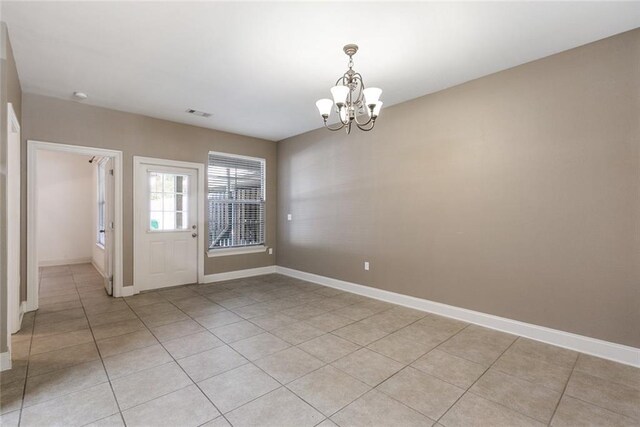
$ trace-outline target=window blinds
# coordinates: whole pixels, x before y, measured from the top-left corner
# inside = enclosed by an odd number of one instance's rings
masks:
[[[208,197],[209,249],[214,249],[258,245],[264,244],[265,213],[265,161],[261,159],[242,157],[217,153],[209,153],[208,170]]]

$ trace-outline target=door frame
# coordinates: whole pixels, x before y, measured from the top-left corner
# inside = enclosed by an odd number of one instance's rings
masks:
[[[141,289],[137,287],[139,272],[139,268],[136,267],[136,260],[141,259],[141,246],[137,236],[140,231],[140,225],[137,216],[141,209],[139,205],[141,202],[137,196],[138,186],[138,169],[142,164],[146,164],[164,167],[176,167],[190,169],[194,169],[197,174],[196,181],[198,185],[196,198],[197,222],[197,283],[203,283],[204,279],[204,254],[203,250],[204,246],[205,222],[204,208],[205,192],[205,173],[204,164],[200,163],[148,157],[138,156],[134,156],[133,161],[133,192],[134,206],[133,229],[133,247],[134,245],[133,260],[134,293],[139,293]]]
[[[114,280],[113,296],[117,297],[131,295],[123,289],[123,167],[123,151],[84,146],[32,140],[27,140],[27,311],[37,310],[39,306],[38,286],[39,272],[37,249],[37,172],[38,168],[37,155],[38,151],[55,151],[81,155],[111,157],[114,161],[114,244],[113,250],[114,268],[113,272]]]
[[[7,210],[6,215],[7,225],[5,238],[6,238],[7,263],[6,267],[7,277],[7,343],[9,355],[11,353],[11,335],[19,330],[26,305],[21,298],[21,267],[20,262],[21,240],[21,157],[21,128],[12,103],[7,103],[7,156],[6,195]],[[13,133],[17,133],[17,143],[9,135]],[[16,191],[10,183],[15,181],[18,183]],[[17,155],[17,166],[13,161],[15,152]],[[11,223],[13,218],[18,218],[18,224]],[[17,267],[17,278],[15,275]],[[15,300],[17,297],[17,305]]]

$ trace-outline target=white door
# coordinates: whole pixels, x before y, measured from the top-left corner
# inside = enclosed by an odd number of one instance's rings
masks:
[[[154,289],[197,282],[198,260],[197,217],[198,169],[165,166],[149,163],[138,162],[136,166],[136,187],[134,195],[136,204],[135,248],[134,263],[135,286],[140,290]]]
[[[114,169],[114,159],[110,156],[106,162],[105,166],[104,187],[104,199],[105,203],[104,212],[104,272],[104,283],[106,291],[108,295],[113,295],[113,255],[114,247],[113,243],[114,239],[114,194],[115,190]]]
[[[11,104],[9,104],[8,113],[7,175],[7,280],[8,324],[10,333],[16,333],[20,328],[20,228],[20,171],[21,167],[20,144],[20,127]]]

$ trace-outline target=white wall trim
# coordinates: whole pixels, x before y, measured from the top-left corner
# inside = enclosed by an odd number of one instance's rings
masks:
[[[277,273],[380,300],[448,317],[489,328],[539,341],[633,366],[640,367],[640,349],[545,327],[496,316],[423,299],[348,282],[279,266],[275,269]]]
[[[22,301],[20,305],[19,318],[19,322],[21,326],[22,322],[24,315],[27,311],[27,303],[26,301]]]
[[[11,361],[10,352],[8,351],[6,352],[0,353],[0,371],[3,371],[11,369],[12,365]]]
[[[106,276],[103,270],[97,264],[93,258],[94,257],[91,257],[88,262],[92,264],[92,265],[104,279]]]
[[[12,104],[7,102],[6,170],[2,171],[6,177],[6,188],[5,199],[1,201],[6,208],[6,229],[4,237],[6,241],[6,267],[2,270],[6,280],[6,302],[3,301],[2,311],[6,313],[6,335],[8,351],[11,352],[11,333],[17,332],[20,327],[21,279],[20,254],[22,245],[21,236],[22,211],[20,202],[21,196],[21,128]]]
[[[27,310],[32,311],[38,309],[38,281],[37,230],[37,151],[45,150],[93,156],[93,155],[113,158],[114,164],[114,222],[115,226],[114,235],[114,287],[113,291],[114,297],[122,296],[123,280],[123,155],[122,151],[75,145],[29,140],[27,144]]]
[[[264,245],[259,245],[255,246],[251,246],[223,249],[210,249],[207,251],[207,255],[210,259],[212,257],[229,256],[246,254],[259,253],[263,253],[267,251],[267,247]]]
[[[134,288],[136,287],[132,286],[124,286],[121,291],[121,297],[127,297],[132,296],[139,293],[140,292]]]
[[[79,264],[92,263],[92,257],[83,257],[81,258],[66,259],[52,260],[42,261],[38,260],[38,265],[41,267],[47,267],[65,265],[72,265]]]
[[[200,283],[211,283],[242,278],[257,276],[261,275],[270,274],[276,273],[276,265],[271,266],[261,267],[234,271],[205,275],[203,279]]]

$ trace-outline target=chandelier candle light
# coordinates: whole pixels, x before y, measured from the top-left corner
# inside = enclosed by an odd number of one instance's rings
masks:
[[[383,103],[379,100],[382,90],[374,87],[366,88],[361,75],[353,70],[353,56],[358,50],[358,46],[354,44],[349,44],[343,47],[345,54],[349,56],[348,69],[336,82],[335,86],[330,89],[333,99],[320,99],[315,103],[323,119],[325,127],[333,132],[345,128],[348,135],[354,123],[360,130],[369,131],[373,128]],[[336,127],[329,126],[327,122],[334,104],[340,120]],[[363,122],[359,121],[358,116],[366,118]]]

